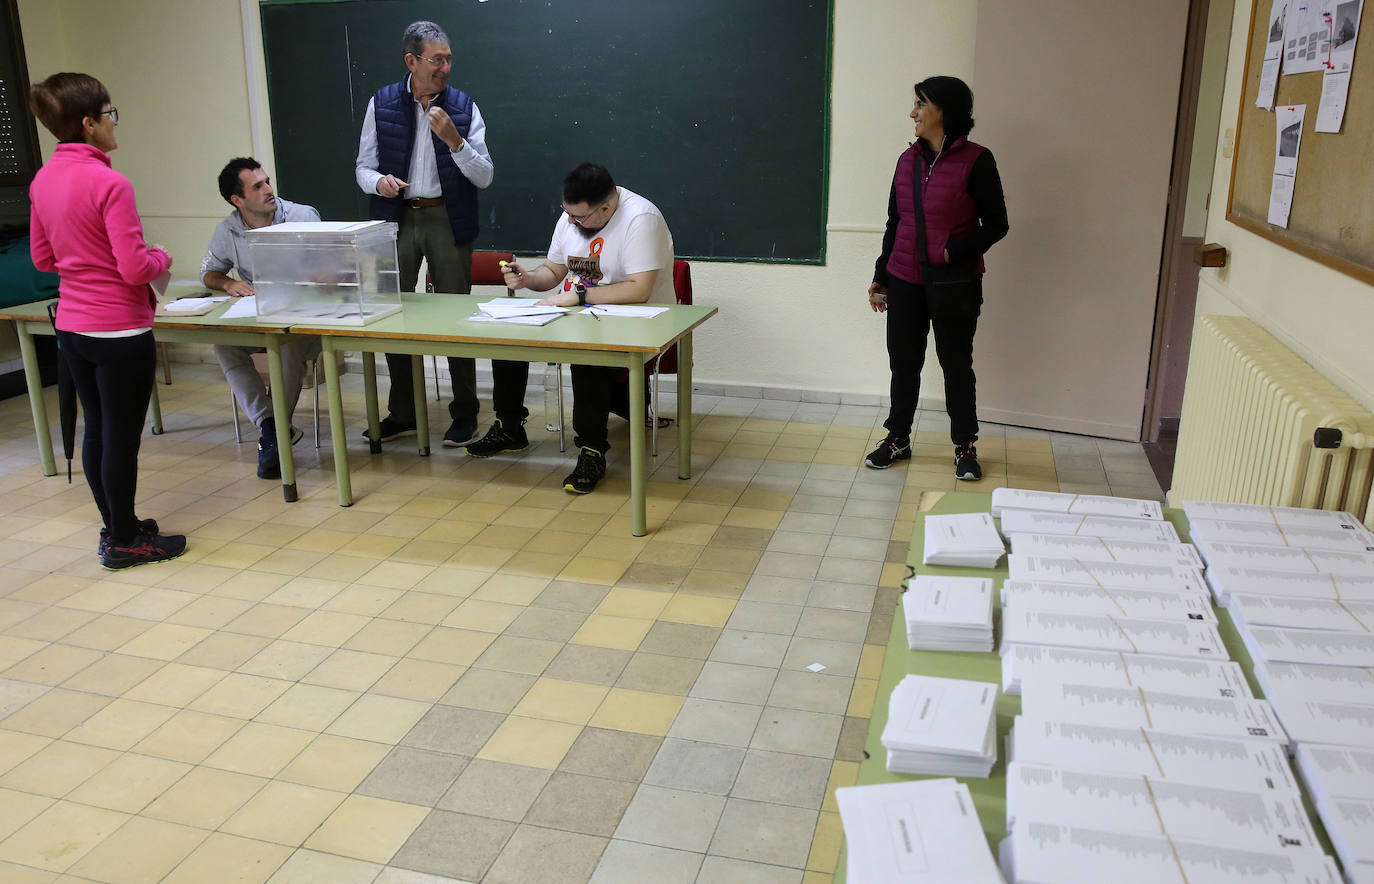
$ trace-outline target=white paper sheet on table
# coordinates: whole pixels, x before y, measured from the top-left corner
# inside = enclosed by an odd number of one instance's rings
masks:
[[[163,308],[164,312],[171,313],[194,312],[201,310],[212,304],[227,300],[231,296],[194,297],[184,298],[164,303]]]
[[[1331,46],[1328,65],[1323,76],[1322,93],[1313,130],[1319,132],[1336,133],[1340,131],[1347,102],[1351,72],[1362,10],[1362,0],[1327,0],[1331,17]]]
[[[667,311],[668,307],[628,304],[600,304],[596,305],[589,305],[584,312],[587,312],[602,316],[614,317],[651,318]]]
[[[1288,692],[1314,700],[1358,703],[1374,705],[1374,671],[1368,668],[1289,663],[1268,663],[1256,661],[1254,667],[1255,678],[1266,695]]]
[[[1213,661],[1051,646],[1015,645],[1003,649],[1001,666],[1004,694],[1020,695],[1023,684],[1034,681],[1066,683],[1123,688],[1134,688],[1221,698],[1248,698],[1252,695],[1239,664],[1231,661]]]
[[[1199,552],[1192,544],[1119,540],[1109,540],[1104,538],[1046,534],[1018,533],[1012,537],[1012,552],[1021,555],[1041,556],[1076,559],[1087,562],[1105,562],[1180,565],[1202,569],[1204,564]]]
[[[236,301],[231,303],[227,310],[222,314],[221,318],[239,318],[256,317],[257,315],[255,295],[252,295],[240,298]]]

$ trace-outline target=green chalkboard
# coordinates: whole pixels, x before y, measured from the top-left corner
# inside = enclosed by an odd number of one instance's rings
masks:
[[[538,253],[546,249],[558,213],[562,177],[585,160],[606,164],[618,182],[655,202],[666,216],[679,256],[702,259],[819,263],[824,259],[828,168],[831,0],[314,0],[262,0],[261,10],[276,168],[273,172],[285,197],[315,205],[329,219],[366,218],[368,201],[353,181],[359,131],[368,101],[378,88],[406,76],[400,38],[409,21],[433,19],[448,32],[455,61],[450,83],[473,95],[487,124],[487,142],[497,171],[493,185],[481,193],[481,232],[476,247]]]

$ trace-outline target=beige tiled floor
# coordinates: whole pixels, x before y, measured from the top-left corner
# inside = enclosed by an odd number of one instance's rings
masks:
[[[284,505],[278,484],[256,479],[254,444],[234,445],[222,380],[210,368],[178,365],[175,385],[160,388],[168,433],[143,440],[139,513],[191,538],[189,553],[176,561],[112,574],[95,561],[97,516],[84,483],[41,477],[25,398],[0,404],[0,881],[549,882],[828,882],[842,837],[831,791],[854,781],[911,531],[922,492],[955,489],[943,414],[921,413],[914,460],[886,473],[859,467],[883,417],[875,407],[697,396],[694,480],[677,480],[672,432],[662,436],[649,496],[650,536],[630,536],[623,423],[611,454],[611,476],[594,495],[573,498],[558,487],[571,463],[535,415],[528,455],[479,461],[442,449],[423,459],[396,442],[377,458],[350,439],[356,505],[337,507],[328,446],[297,445],[301,502]],[[1028,487],[1159,497],[1140,446],[986,425],[979,448],[988,479],[962,488]],[[362,425],[357,377],[345,378],[350,434]]]

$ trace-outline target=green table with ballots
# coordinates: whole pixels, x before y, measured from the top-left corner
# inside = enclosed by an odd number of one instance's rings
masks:
[[[856,786],[883,784],[928,778],[887,771],[886,751],[879,740],[888,720],[888,700],[894,687],[909,674],[1001,683],[1001,661],[998,652],[984,653],[937,651],[913,651],[909,649],[904,616],[899,604],[889,638]],[[998,760],[987,779],[959,778],[970,790],[985,835],[996,858],[998,845],[1006,835],[1005,739],[1021,709],[1021,697],[999,694],[996,706]],[[995,570],[923,565],[924,518],[918,518],[906,559],[916,574],[992,578],[997,590],[1009,574],[1004,560]],[[977,493],[932,493],[923,502],[921,516],[982,512],[991,510],[991,495]],[[1254,677],[1252,661],[1227,611],[1217,608],[1218,628],[1231,659],[1240,665],[1256,697],[1264,696]],[[1181,540],[1188,541],[1188,521],[1181,510],[1165,508],[1165,517],[1177,528]],[[1303,801],[1328,854],[1331,846],[1306,794]],[[846,849],[841,851],[834,881],[839,884],[846,881]],[[994,619],[1000,644],[1001,607],[999,594],[994,590]]]
[[[288,405],[281,398],[281,345],[288,335],[318,335],[322,341],[339,505],[352,505],[345,419],[335,351],[362,351],[368,424],[373,439],[379,434],[380,415],[376,382],[375,353],[411,353],[416,379],[423,378],[421,355],[477,357],[531,362],[622,367],[628,371],[631,414],[643,413],[645,365],[656,356],[678,344],[678,476],[684,479],[691,477],[691,442],[692,336],[695,329],[718,311],[710,306],[675,305],[651,318],[594,316],[575,312],[542,326],[469,321],[480,303],[506,294],[504,287],[478,287],[473,295],[403,294],[401,311],[367,325],[345,326],[301,321],[269,322],[250,317],[224,319],[227,303],[202,316],[157,315],[153,333],[158,340],[262,347],[267,350],[285,500],[296,500],[296,481],[289,437]],[[54,334],[47,312],[49,300],[0,309],[0,318],[13,321],[18,331],[38,443],[45,475],[57,474],[32,337],[36,334]],[[647,449],[644,421],[630,421],[630,489],[633,535],[646,534]],[[419,454],[429,455],[428,406],[423,382],[415,385]],[[154,434],[163,432],[155,391],[152,408]],[[173,295],[204,294],[198,290],[185,290]],[[382,446],[374,442],[369,449],[378,454]]]

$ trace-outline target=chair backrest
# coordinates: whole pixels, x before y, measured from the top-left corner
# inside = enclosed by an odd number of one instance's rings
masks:
[[[693,290],[689,263],[682,260],[675,260],[673,266],[673,278],[675,298],[678,304],[689,305],[693,304]],[[661,355],[657,363],[657,371],[661,374],[667,373],[676,374],[678,365],[678,349],[676,344]]]
[[[498,252],[475,252],[472,255],[471,277],[473,285],[500,285],[504,282],[499,261],[512,262],[514,257],[512,253]]]

